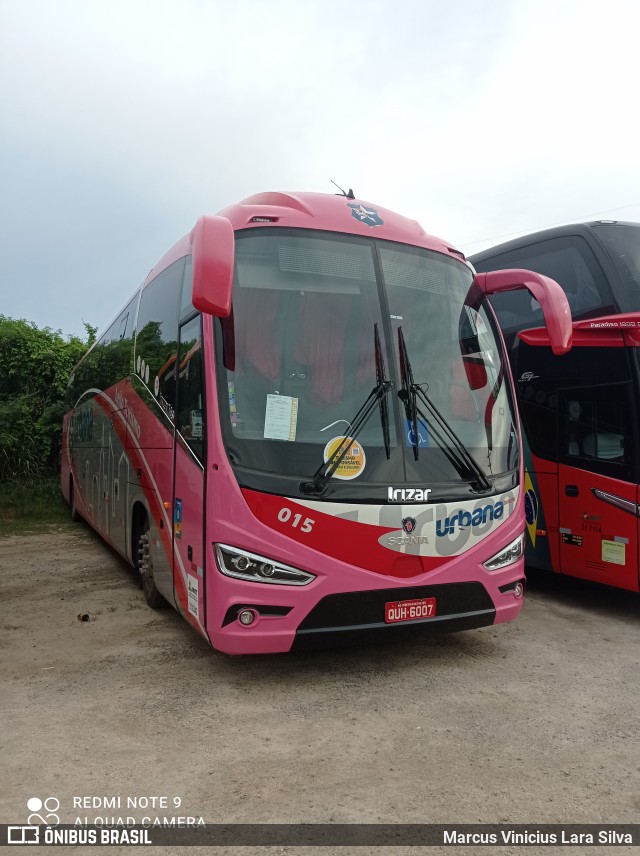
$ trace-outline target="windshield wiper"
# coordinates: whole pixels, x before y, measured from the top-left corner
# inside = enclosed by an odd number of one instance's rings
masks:
[[[390,436],[387,394],[393,385],[386,377],[384,358],[379,336],[377,322],[374,326],[374,341],[376,368],[376,379],[377,383],[376,390],[382,390],[382,393],[378,396],[381,422],[386,456],[387,461],[390,457]]]
[[[386,457],[390,459],[390,438],[387,396],[394,384],[385,377],[385,369],[383,353],[378,332],[378,325],[374,323],[374,342],[376,369],[376,379],[377,383],[349,425],[349,435],[344,437],[326,462],[322,463],[315,473],[311,481],[300,483],[301,493],[320,495],[348,452],[351,444],[368,420],[376,405],[378,403],[385,447]]]
[[[470,473],[475,476],[474,489],[486,492],[491,489],[491,484],[477,462],[431,399],[422,388],[423,384],[415,383],[401,326],[398,333],[401,378],[402,388],[397,394],[403,402],[407,418],[411,424],[412,428],[414,459],[419,460],[419,445],[418,416],[431,426],[431,432],[446,456],[462,477]],[[427,410],[429,417],[418,404],[418,398]],[[446,442],[453,444],[453,450]]]

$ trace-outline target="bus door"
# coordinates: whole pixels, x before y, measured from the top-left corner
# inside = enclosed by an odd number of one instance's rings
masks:
[[[201,633],[205,624],[204,609],[204,467],[205,454],[204,388],[201,315],[196,315],[180,325],[178,349],[177,396],[173,506],[173,572],[175,601],[180,611]]]
[[[560,569],[562,573],[632,590],[638,590],[638,542],[637,487],[635,474],[632,388],[630,380],[620,381],[612,377],[612,383],[558,389],[558,485]],[[601,348],[602,372],[608,363],[606,357],[613,349]]]
[[[558,408],[556,358],[548,345],[533,346],[524,341],[517,341],[511,355],[522,425],[525,466],[525,509],[527,529],[526,544],[526,564],[532,568],[559,572],[558,541],[558,467],[557,432]],[[570,352],[563,360],[572,357]]]

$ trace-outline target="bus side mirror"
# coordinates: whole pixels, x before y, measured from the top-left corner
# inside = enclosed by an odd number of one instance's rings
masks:
[[[193,282],[192,289],[192,304],[198,311],[218,317],[225,318],[230,315],[231,309],[235,246],[233,227],[228,219],[218,216],[204,215],[199,218],[191,233]]]
[[[565,293],[555,280],[532,271],[520,269],[507,269],[483,273],[477,273],[474,278],[481,290],[488,296],[511,290],[527,289],[539,303],[542,309],[553,354],[560,355],[566,353],[572,348],[572,324],[570,308]]]

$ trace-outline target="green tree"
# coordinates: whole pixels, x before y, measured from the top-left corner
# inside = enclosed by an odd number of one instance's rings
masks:
[[[64,337],[60,331],[53,331],[49,328],[39,329],[35,324],[0,315],[0,479],[30,479],[55,475],[58,466],[65,393],[70,372],[89,345],[77,337]],[[95,327],[85,324],[88,339],[95,338]]]

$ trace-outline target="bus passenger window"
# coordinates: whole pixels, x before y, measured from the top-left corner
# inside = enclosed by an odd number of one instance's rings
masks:
[[[192,302],[192,257],[187,255],[185,263],[180,302],[179,320],[185,318],[195,311]]]
[[[584,239],[578,236],[563,236],[542,241],[497,255],[478,264],[477,270],[483,271],[495,269],[520,268],[536,271],[557,281],[566,293],[573,319],[603,314],[606,308],[612,308],[611,292],[601,268],[592,251]],[[542,325],[542,314],[536,301],[532,301],[530,295],[523,290],[493,295],[490,300],[503,330],[508,332]]]
[[[180,259],[153,279],[142,291],[137,323],[135,362],[135,371],[146,386],[150,394],[154,395],[167,417],[173,422],[175,413],[178,307],[178,300],[182,283],[185,260]]]
[[[125,336],[127,328],[128,318],[129,313],[127,312],[124,316],[120,321],[119,324],[118,341],[121,341]]]

